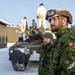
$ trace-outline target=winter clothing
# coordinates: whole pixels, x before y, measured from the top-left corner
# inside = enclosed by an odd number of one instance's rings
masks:
[[[41,26],[45,29],[46,29],[46,19],[45,21],[46,15],[46,10],[43,5],[40,5],[38,9],[37,10],[36,14],[38,21],[38,28],[42,27]]]
[[[53,36],[51,32],[49,30],[48,32],[44,32],[43,37],[44,38],[45,37],[49,38],[53,40]]]
[[[19,26],[22,33],[25,32],[26,26],[26,19],[24,17],[20,22]]]

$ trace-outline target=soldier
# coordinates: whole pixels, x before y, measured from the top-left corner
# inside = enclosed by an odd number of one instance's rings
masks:
[[[72,28],[68,28],[68,23],[71,24],[72,24],[72,16],[68,10],[64,9],[52,9],[54,10],[49,10],[47,11],[46,20],[48,20],[51,26],[51,30],[53,33],[54,31],[57,38],[55,45],[56,50],[60,51],[59,52],[59,58],[57,58],[57,60],[60,59],[59,60],[58,64],[59,62],[58,66],[57,70],[58,69],[57,75],[75,75],[75,51],[74,47],[75,49],[75,44],[74,39],[75,41],[75,36],[74,32]],[[51,75],[55,75],[57,74],[53,74]],[[48,66],[51,67],[53,66]],[[49,73],[48,75],[50,75]]]
[[[26,29],[24,30],[28,30],[28,22],[26,22]]]
[[[20,30],[20,34],[22,34],[23,40],[24,42],[26,40],[25,36],[26,24],[26,19],[28,18],[24,17],[20,22],[19,26]]]
[[[19,26],[22,33],[25,32],[26,26],[26,17],[24,17],[20,22]]]
[[[42,2],[39,6],[39,8],[37,10],[36,14],[38,21],[38,27],[39,29],[42,25],[44,29],[46,29],[46,25],[45,27],[46,23],[46,19],[45,21],[46,15],[46,9],[44,8],[44,4]]]
[[[54,45],[54,36],[51,31],[45,31],[43,35],[43,44],[42,49],[40,53],[40,59],[39,64],[38,75],[58,75],[57,70],[58,70],[57,67],[59,59],[57,59],[58,57],[59,52],[58,54],[59,51],[58,50],[57,51]]]
[[[32,21],[32,27],[33,29],[37,29],[37,25],[34,19]]]

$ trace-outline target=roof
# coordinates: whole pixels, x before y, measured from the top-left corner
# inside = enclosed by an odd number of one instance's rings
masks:
[[[0,24],[3,24],[4,26],[11,25],[9,23],[2,19],[0,19]]]

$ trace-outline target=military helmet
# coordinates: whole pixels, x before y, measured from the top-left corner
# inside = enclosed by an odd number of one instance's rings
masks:
[[[49,38],[53,40],[53,35],[51,31],[45,31],[43,34],[43,39],[45,37]]]
[[[23,19],[27,19],[25,16]]]
[[[62,9],[54,9],[56,10],[51,9],[53,10],[48,10],[46,14],[46,20],[48,20],[48,21],[52,18],[57,16],[61,16],[59,15],[64,16],[68,18],[68,23],[71,24],[72,24],[72,16],[68,10]]]
[[[36,21],[34,19],[31,21]]]
[[[41,2],[39,6],[42,6],[40,5],[44,6],[43,2],[42,4]]]

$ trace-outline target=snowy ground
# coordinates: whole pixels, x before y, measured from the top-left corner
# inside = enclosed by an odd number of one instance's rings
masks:
[[[0,75],[38,75],[38,62],[34,62],[30,63],[29,64],[26,69],[25,71],[14,71],[12,67],[11,62],[9,60],[9,56],[8,52],[9,52],[8,48],[2,48],[4,49],[0,49]]]

